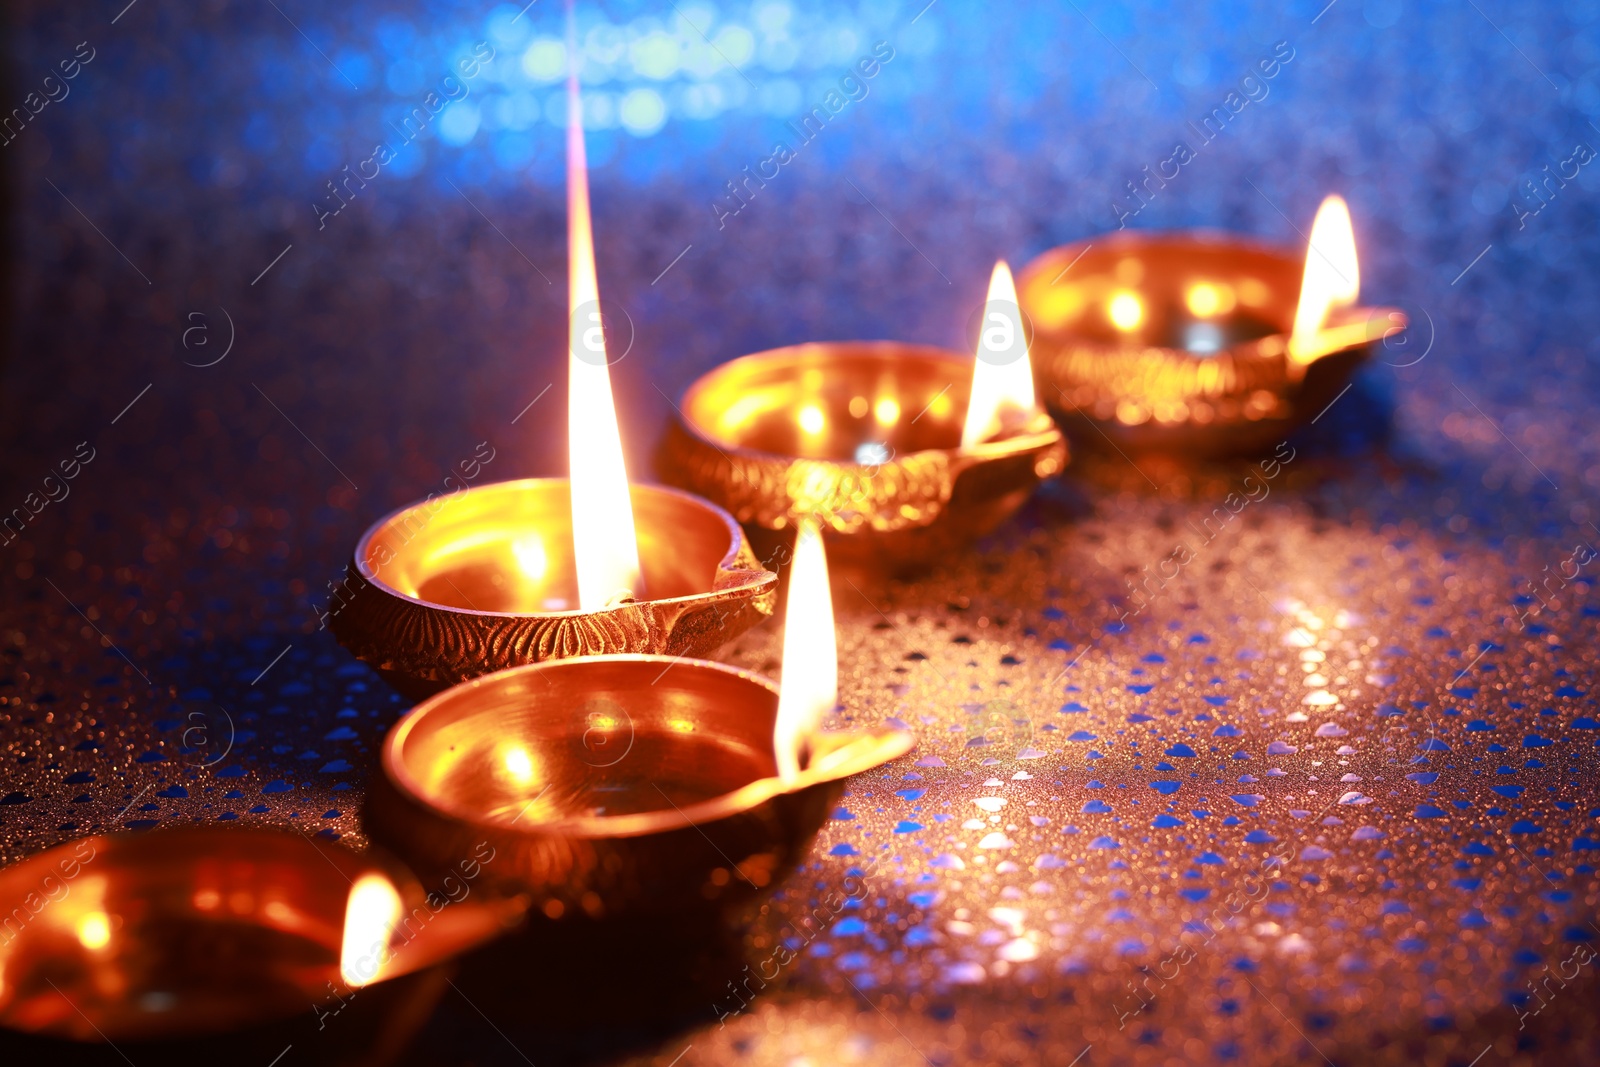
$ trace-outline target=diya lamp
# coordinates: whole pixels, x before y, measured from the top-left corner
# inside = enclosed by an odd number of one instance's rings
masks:
[[[436,909],[411,872],[379,853],[361,854],[284,830],[185,828],[162,832],[89,837],[34,855],[0,872],[0,906],[6,917],[0,945],[0,1050],[6,1062],[211,1064],[236,1060],[240,1044],[272,1054],[293,1044],[297,1063],[377,1065],[395,1058],[443,991],[451,959],[492,939],[522,919],[523,901],[465,900]]]
[[[501,668],[560,657],[614,653],[707,654],[773,613],[777,577],[759,564],[735,521],[714,504],[672,489],[628,482],[612,394],[595,267],[580,103],[574,73],[569,79],[568,169],[569,253],[569,479],[524,479],[472,487],[400,509],[377,521],[360,539],[348,568],[349,597],[330,622],[341,644],[414,698]]]
[[[1063,437],[1034,399],[1027,338],[1009,268],[1001,261],[992,274],[975,361],[943,349],[891,341],[809,343],[742,356],[713,370],[689,386],[657,458],[663,479],[717,502],[742,522],[759,549],[785,544],[802,521],[817,521],[837,565],[878,573],[920,569],[994,529],[1022,504],[1041,480],[1060,472],[1068,459]]]
[[[1359,307],[1359,266],[1350,214],[1342,198],[1329,195],[1318,210],[1304,258],[1235,236],[1198,232],[1169,234],[1115,233],[1049,251],[1025,267],[1020,279],[1021,305],[1036,329],[1034,349],[1041,399],[1081,446],[1212,458],[1269,448],[1322,412],[1347,388],[1354,373],[1382,340],[1404,328],[1407,319],[1398,309]]]
[[[498,857],[483,873],[491,892],[529,895],[537,913],[562,923],[642,921],[659,929],[723,923],[741,906],[771,890],[800,860],[832,810],[846,777],[876,768],[910,751],[912,736],[889,728],[832,732],[818,729],[836,701],[837,672],[830,593],[822,540],[812,526],[799,537],[786,610],[782,687],[746,670],[712,662],[642,654],[609,655],[538,662],[473,679],[421,703],[391,728],[363,815],[365,830],[428,878],[477,841],[488,841]]]

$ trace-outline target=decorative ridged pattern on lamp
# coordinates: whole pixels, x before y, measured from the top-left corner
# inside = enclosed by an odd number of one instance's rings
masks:
[[[720,502],[742,523],[754,523],[770,529],[786,529],[802,518],[813,517],[837,533],[852,533],[865,529],[880,531],[907,530],[933,522],[949,502],[955,481],[953,459],[944,452],[918,452],[871,468],[853,463],[722,452],[697,439],[681,425],[673,425],[663,448],[663,462],[675,471],[675,480],[684,488]]]

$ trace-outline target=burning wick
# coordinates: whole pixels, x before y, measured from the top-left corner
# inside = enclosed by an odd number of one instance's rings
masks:
[[[639,599],[644,593],[629,487],[611,385],[594,255],[581,101],[575,59],[569,65],[568,84],[567,168],[569,239],[569,467],[574,548],[580,609],[589,613],[615,605],[617,589]],[[578,55],[569,42],[568,56]],[[573,34],[569,8],[569,37]]]
[[[1022,429],[1036,411],[1036,400],[1027,340],[1013,277],[1005,260],[998,261],[993,268],[980,329],[967,412],[960,445],[965,450],[989,440]]]
[[[340,959],[340,972],[345,984],[352,988],[360,988],[376,980],[386,956],[391,934],[401,914],[401,902],[398,892],[388,878],[380,874],[370,873],[359,877],[352,886],[347,901]]]
[[[1359,266],[1351,217],[1345,201],[1336,194],[1324,198],[1315,217],[1308,243],[1301,291],[1288,347],[1292,363],[1307,364],[1343,343],[1323,336],[1325,323],[1334,310],[1354,305],[1359,297]]]
[[[787,783],[798,777],[808,741],[826,715],[837,704],[837,647],[827,561],[820,532],[816,523],[807,519],[799,525],[791,570],[782,649],[782,674],[774,740],[779,778]]]

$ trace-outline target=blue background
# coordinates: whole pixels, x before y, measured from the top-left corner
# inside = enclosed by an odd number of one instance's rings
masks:
[[[1600,5],[1449,2],[935,4],[583,4],[579,13],[601,290],[634,337],[613,370],[630,468],[641,479],[673,402],[697,375],[736,354],[815,338],[890,337],[962,347],[992,264],[1115,229],[1129,191],[1280,42],[1294,55],[1129,225],[1224,228],[1295,247],[1324,194],[1341,192],[1355,217],[1366,302],[1403,307],[1414,328],[1386,346],[1274,490],[1153,604],[1130,613],[1132,576],[1172,551],[1173,530],[1222,501],[1234,472],[1157,473],[1083,455],[1007,529],[929,580],[840,596],[843,695],[854,716],[910,722],[927,763],[856,783],[804,870],[773,904],[767,935],[871,852],[893,861],[869,900],[814,945],[758,1010],[716,1030],[709,1012],[649,1051],[654,1064],[712,1062],[1077,1062],[1286,1062],[1506,1062],[1584,1062],[1598,1055],[1590,971],[1524,1027],[1530,983],[1596,937],[1594,683],[1600,673],[1589,572],[1532,590],[1600,537],[1596,166],[1538,195],[1523,185],[1600,138]],[[96,458],[0,552],[0,854],[8,860],[91,831],[221,820],[288,825],[359,843],[358,807],[376,744],[404,703],[317,626],[359,532],[383,512],[424,495],[487,441],[491,479],[565,472],[565,233],[557,5],[315,4],[302,0],[13,4],[5,108],[21,107],[82,41],[95,58],[0,151],[8,201],[7,362],[0,383],[0,509],[16,508],[83,441]],[[1133,1025],[1117,1025],[1139,981],[1232,886],[1255,875],[1265,840],[1296,848],[1281,894],[1235,921]],[[423,1063],[592,1060],[617,1034],[573,1038],[500,1020],[519,1052],[453,999],[419,1046]],[[895,55],[735,216],[727,187],[881,40]],[[481,41],[496,58],[334,217],[326,184],[371,154]],[[951,864],[976,793],[1011,796],[1018,869]],[[1346,704],[1301,723],[1297,626],[1314,617]],[[185,715],[197,707],[237,725],[224,760],[183,748]],[[1335,745],[1374,803],[1332,814]],[[775,626],[728,653],[743,666],[776,671]],[[1041,954],[1025,961],[995,907],[1018,909]],[[992,749],[979,744],[1000,698],[1022,709]]]

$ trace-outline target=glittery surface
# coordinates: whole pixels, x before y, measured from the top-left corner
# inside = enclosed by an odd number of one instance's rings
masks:
[[[1596,1024],[1596,614],[1592,600],[1600,458],[1592,417],[1599,324],[1591,117],[1600,114],[1600,8],[1428,2],[993,5],[863,3],[604,5],[581,16],[598,105],[591,148],[601,290],[631,322],[633,344],[613,369],[631,469],[643,475],[673,400],[697,374],[738,353],[819,337],[888,336],[960,347],[991,264],[1116,227],[1223,227],[1294,245],[1326,191],[1351,201],[1368,300],[1406,308],[1415,328],[1266,468],[1180,469],[1080,448],[1069,471],[984,546],[922,582],[837,589],[844,706],[857,721],[904,720],[921,739],[913,756],[852,786],[811,857],[749,934],[753,972],[789,937],[795,955],[738,1015],[732,994],[663,1028],[630,1028],[636,1004],[610,1005],[611,1025],[564,1027],[483,1015],[452,993],[418,1044],[416,1063],[1321,1063],[1585,1063],[1600,1057]],[[431,491],[488,441],[485,479],[560,473],[564,464],[564,231],[549,46],[563,32],[557,7],[412,6],[138,2],[14,8],[5,106],[25,109],[1,154],[10,206],[0,508],[15,517],[0,546],[0,856],[9,860],[90,831],[220,820],[283,825],[360,844],[357,812],[378,739],[405,705],[318,626],[351,546],[372,518]],[[483,40],[497,57],[334,216],[328,182],[355,168]],[[894,52],[807,144],[787,128],[881,42]],[[739,202],[724,185],[770,157],[784,139],[794,156]],[[777,633],[754,631],[727,658],[776,671]],[[1137,199],[1126,183],[1166,170],[1181,139],[1194,157]],[[1230,117],[1208,144],[1194,130],[1218,107]]]

